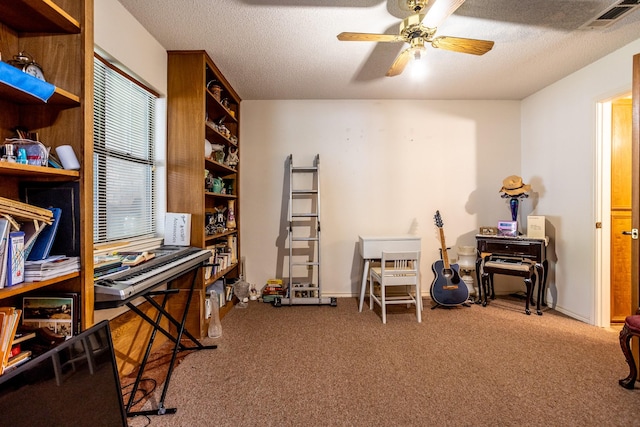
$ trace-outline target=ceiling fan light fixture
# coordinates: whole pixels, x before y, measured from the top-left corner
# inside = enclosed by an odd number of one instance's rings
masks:
[[[398,0],[399,6],[401,9],[416,12],[418,12],[426,8],[430,0]]]
[[[435,37],[437,27],[463,4],[466,0],[439,0],[426,10],[429,0],[397,0],[401,6],[411,7],[412,13],[400,22],[400,26],[398,35],[348,32],[342,32],[336,37],[341,41],[405,42],[411,45],[399,53],[385,75],[390,78],[401,74],[409,63],[425,63],[422,59],[425,43],[429,43],[433,48],[475,55],[482,55],[493,49],[494,41],[446,36]],[[627,1],[640,2],[640,0],[622,0]]]
[[[413,59],[409,66],[410,70],[410,75],[413,80],[422,81],[428,75],[429,71],[429,62],[426,58],[426,49],[424,48],[413,49]]]

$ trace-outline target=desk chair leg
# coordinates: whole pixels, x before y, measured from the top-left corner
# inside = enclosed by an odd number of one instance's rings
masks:
[[[637,378],[637,370],[636,365],[630,344],[633,335],[626,324],[625,324],[623,328],[620,333],[619,338],[621,348],[623,352],[630,371],[627,377],[619,380],[619,385],[627,389],[633,389]]]
[[[415,287],[416,296],[415,299],[416,311],[417,323],[421,323],[422,312],[421,287],[419,283],[420,282],[418,282]]]
[[[383,324],[386,324],[386,294],[385,289],[386,287],[381,285],[380,287],[381,291],[381,302],[382,320]]]

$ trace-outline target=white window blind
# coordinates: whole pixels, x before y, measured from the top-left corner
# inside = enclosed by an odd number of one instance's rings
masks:
[[[154,140],[155,106],[157,97],[132,79],[123,76],[121,71],[115,69],[106,64],[96,56],[94,62],[94,225],[94,243],[101,243],[127,239],[134,240],[155,236],[155,208],[154,197],[155,189]]]

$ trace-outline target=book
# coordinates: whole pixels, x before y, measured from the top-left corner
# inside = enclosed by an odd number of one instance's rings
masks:
[[[59,255],[49,257],[43,260],[33,261],[26,261],[24,265],[24,274],[25,280],[32,282],[42,281],[74,272],[80,271],[80,262],[79,257],[66,257]]]
[[[4,287],[6,283],[7,261],[8,249],[8,240],[10,229],[10,225],[8,220],[4,218],[0,218],[0,289]]]
[[[39,233],[31,250],[27,258],[30,261],[41,260],[46,259],[49,255],[55,239],[62,212],[60,208],[51,207],[50,209],[53,215],[53,219],[52,223],[48,225]]]
[[[33,205],[15,200],[0,197],[0,211],[4,214],[9,215],[17,219],[22,220],[32,219],[46,221],[50,221],[51,217],[51,213],[49,210]]]
[[[79,205],[80,197],[79,182],[61,183],[32,182],[21,184],[20,188],[21,194],[26,202],[43,208],[51,215],[51,211],[45,208],[53,206],[60,208],[62,212],[56,235],[57,235],[49,254],[72,256],[80,256],[80,209]]]
[[[37,238],[40,233],[44,228],[48,226],[47,222],[33,219],[22,223],[20,230],[25,232],[24,254],[26,258],[28,258]]]
[[[545,227],[545,223],[546,219],[545,216],[529,215],[527,218],[527,237],[532,238],[539,238],[544,239],[546,236]]]
[[[0,307],[0,312],[4,314],[3,319],[2,328],[0,334],[0,373],[4,373],[8,361],[10,356],[13,342],[22,312],[23,311],[14,307]]]
[[[123,254],[122,263],[123,266],[128,266],[132,267],[138,265],[155,257],[155,253],[144,251],[146,252]]]
[[[112,268],[122,266],[122,256],[115,254],[110,254],[108,255],[102,255],[94,256],[94,272],[98,272],[103,270],[107,270]]]
[[[16,344],[24,342],[34,338],[37,336],[36,332],[17,331],[15,337],[14,335],[14,339],[13,343]]]
[[[80,332],[80,320],[79,293],[48,293],[46,294],[23,297],[23,327],[31,329],[47,328],[54,333],[68,338]]]
[[[25,269],[24,258],[24,237],[25,233],[22,231],[9,232],[9,239],[7,261],[6,288],[24,282],[24,273]]]
[[[13,366],[17,366],[23,363],[19,363],[21,362],[26,362],[31,357],[32,353],[32,351],[28,350],[23,350],[25,351],[21,351],[16,355],[9,358],[6,365],[5,370],[12,367]]]

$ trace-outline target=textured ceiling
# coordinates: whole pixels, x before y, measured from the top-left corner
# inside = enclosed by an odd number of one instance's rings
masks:
[[[397,34],[400,21],[410,14],[398,7],[397,0],[155,0],[118,0],[167,50],[205,50],[244,100],[293,99],[486,99],[519,100],[640,37],[640,8],[629,13],[610,27],[594,30],[584,30],[579,27],[619,0],[468,0],[438,28],[437,34],[496,41],[493,49],[482,57],[427,47],[427,72],[420,80],[412,76],[409,68],[400,76],[384,77],[397,54],[408,46],[402,43],[342,42],[335,37],[342,31]]]

